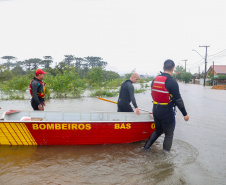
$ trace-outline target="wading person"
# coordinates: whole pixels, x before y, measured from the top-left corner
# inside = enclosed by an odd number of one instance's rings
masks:
[[[30,93],[32,97],[31,102],[31,106],[32,106],[34,110],[44,110],[44,106],[46,105],[44,100],[45,92],[45,85],[42,81],[44,78],[45,74],[47,74],[47,73],[40,69],[37,69],[35,73],[36,77],[33,77],[35,78],[31,80],[30,85]]]
[[[119,95],[118,102],[118,112],[134,112],[130,104],[131,100],[136,112],[137,113],[135,114],[140,115],[140,112],[136,103],[136,101],[134,95],[134,88],[132,84],[137,82],[139,78],[139,75],[137,73],[133,73],[130,78],[130,79],[125,81],[122,83]]]
[[[153,115],[156,129],[151,135],[144,146],[143,151],[148,150],[157,139],[164,131],[165,136],[163,144],[163,151],[168,152],[170,151],[172,144],[175,126],[175,116],[174,107],[177,106],[183,115],[185,121],[189,121],[189,116],[188,116],[182,99],[180,93],[178,84],[174,78],[173,80],[172,76],[174,69],[175,65],[172,60],[166,60],[163,67],[164,73],[162,73],[154,79],[151,85],[152,90],[153,106]]]

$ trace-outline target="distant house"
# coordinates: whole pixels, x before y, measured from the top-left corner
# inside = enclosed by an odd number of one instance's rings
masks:
[[[214,65],[214,75],[216,76],[221,74],[225,74],[226,76],[226,65]],[[211,65],[207,72],[207,75],[210,71],[210,74],[213,74],[213,65]]]
[[[226,85],[226,80],[222,80],[218,79],[218,76],[221,75],[226,75],[226,65],[211,65],[207,72],[207,74],[214,74],[214,82],[212,83],[219,85]]]

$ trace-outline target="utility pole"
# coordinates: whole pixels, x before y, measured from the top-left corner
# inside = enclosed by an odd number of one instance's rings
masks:
[[[187,59],[181,61],[185,61],[185,73],[186,71],[186,63]]]
[[[207,61],[207,48],[211,46],[198,46],[201,47],[205,47],[206,48],[205,61],[205,68],[204,81],[204,87],[205,85],[206,79],[206,75]]]
[[[200,65],[199,67],[199,80],[200,78]]]
[[[214,60],[213,62],[213,86],[214,84]]]

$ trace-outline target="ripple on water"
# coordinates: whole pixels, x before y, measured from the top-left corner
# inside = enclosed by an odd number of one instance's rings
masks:
[[[174,140],[173,142],[173,146],[169,154],[168,152],[167,154],[163,152],[162,147],[163,137],[160,137],[148,152],[144,152],[143,155],[145,163],[144,164],[141,170],[142,174],[143,174],[140,178],[139,182],[143,184],[148,184],[151,182],[154,184],[186,184],[185,180],[183,179],[183,175],[181,175],[180,170],[180,169],[185,167],[185,165],[192,163],[195,161],[198,155],[198,151],[196,148],[189,144],[185,142],[178,140]]]
[[[142,152],[141,149],[145,142],[143,141],[130,144],[112,145],[86,146],[57,146],[33,147],[32,149],[28,147],[3,147],[4,150],[0,153],[1,161],[0,171],[2,172],[0,176],[0,181],[10,184],[94,184],[170,184],[185,184],[182,175],[178,172],[187,164],[189,164],[195,161],[198,154],[197,150],[189,144],[179,140],[174,140],[172,151],[167,155],[162,152],[162,143],[163,137],[160,137],[149,152]]]

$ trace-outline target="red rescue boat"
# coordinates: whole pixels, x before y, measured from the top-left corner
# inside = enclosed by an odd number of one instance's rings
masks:
[[[8,111],[3,114],[0,123],[0,145],[84,145],[129,143],[147,139],[155,129],[154,121],[152,115],[148,113],[142,113],[139,116],[134,113],[110,112],[67,112],[45,111],[33,111],[29,112],[25,111]]]

